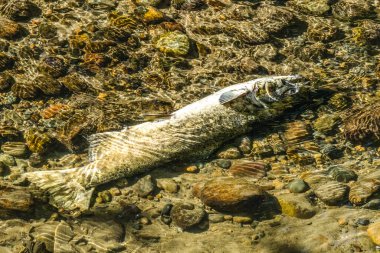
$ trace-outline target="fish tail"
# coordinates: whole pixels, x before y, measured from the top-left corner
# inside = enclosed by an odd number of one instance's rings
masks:
[[[66,210],[70,211],[79,209],[81,211],[87,210],[89,207],[91,198],[94,188],[85,188],[79,181],[81,173],[81,168],[73,168],[71,169],[60,170],[52,171],[41,171],[25,173],[23,176],[33,185],[40,189],[44,192],[48,193],[49,197],[49,203],[57,208]]]

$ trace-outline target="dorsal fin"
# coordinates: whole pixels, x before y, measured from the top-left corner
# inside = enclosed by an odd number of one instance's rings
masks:
[[[221,94],[220,98],[219,96],[219,101],[221,104],[225,104],[242,96],[248,94],[249,90],[245,88],[240,88],[242,89],[238,89],[227,91]]]
[[[103,156],[114,150],[121,150],[124,146],[125,148],[126,129],[121,130],[123,131],[113,132],[109,132],[99,133],[91,135],[88,139],[90,145],[89,146],[89,151],[88,149],[90,163],[91,162],[101,159]]]

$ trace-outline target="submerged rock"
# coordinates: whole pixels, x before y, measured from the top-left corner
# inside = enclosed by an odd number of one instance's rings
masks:
[[[190,41],[188,37],[184,34],[178,31],[173,31],[175,32],[169,32],[164,34],[160,36],[156,43],[156,48],[157,48],[162,52],[169,55],[178,56],[184,56],[188,54],[190,49]]]
[[[332,181],[317,187],[314,191],[314,192],[319,199],[325,203],[329,205],[336,205],[344,202],[347,201],[348,186],[344,184],[337,182]]]
[[[253,211],[261,202],[265,197],[265,193],[260,187],[241,178],[227,178],[223,177],[209,180],[202,186],[197,185],[193,187],[193,191],[194,195],[200,198],[203,203],[217,210],[224,211]]]
[[[146,197],[151,193],[152,193],[154,189],[154,185],[152,181],[152,179],[150,175],[147,175],[139,180],[133,187],[137,194],[141,197]]]
[[[380,245],[380,221],[370,224],[367,230],[368,235],[371,239],[376,245]]]
[[[289,5],[293,6],[303,12],[308,14],[317,15],[323,15],[327,13],[330,9],[330,0],[315,0],[311,1],[307,0],[291,0],[290,2],[289,0]]]
[[[177,204],[173,206],[171,210],[170,215],[174,223],[178,226],[183,229],[188,229],[200,223],[204,217],[206,213],[202,208],[189,203],[185,203],[181,204]]]
[[[303,195],[288,194],[285,194],[277,196],[277,199],[281,207],[282,213],[289,216],[298,218],[307,219],[312,217],[316,214],[316,210],[315,209],[310,203]]]
[[[302,193],[306,191],[309,188],[307,184],[301,179],[296,179],[294,180],[288,184],[287,188],[288,188],[290,192],[295,193]]]
[[[30,193],[24,190],[20,189],[5,188],[3,189],[2,190],[0,186],[0,208],[9,209],[9,210],[26,211],[30,210],[31,207],[33,203],[32,197]]]

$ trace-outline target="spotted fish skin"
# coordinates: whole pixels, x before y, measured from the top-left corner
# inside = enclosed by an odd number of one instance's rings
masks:
[[[302,84],[302,78],[298,76],[275,76],[257,79],[243,83],[230,86],[183,108],[173,113],[169,119],[153,122],[148,122],[127,128],[119,132],[108,132],[96,134],[90,137],[89,157],[91,161],[88,165],[78,168],[56,171],[43,171],[26,173],[25,177],[34,185],[50,194],[50,203],[55,206],[67,210],[79,209],[84,210],[88,209],[91,195],[94,187],[118,178],[131,176],[170,162],[197,159],[208,156],[224,142],[250,131],[254,128],[255,123],[271,119],[282,112],[272,109],[286,107],[279,104],[288,102],[290,97],[298,92],[299,88]]]

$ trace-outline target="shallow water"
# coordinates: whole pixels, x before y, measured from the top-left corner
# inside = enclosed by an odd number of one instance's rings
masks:
[[[380,41],[379,2],[375,0],[297,0],[279,1],[181,0],[165,1],[61,0],[0,0],[0,252],[376,252],[380,246],[380,102],[379,82],[380,72],[379,49]],[[122,178],[97,187],[89,210],[83,213],[60,210],[49,205],[48,196],[19,179],[25,172],[71,168],[87,164],[88,138],[91,134],[114,130],[148,121],[164,119],[174,111],[224,87],[263,76],[299,74],[309,80],[309,97],[282,117],[254,127],[254,131],[225,144],[209,158],[191,163],[180,161],[131,178]],[[232,201],[230,210],[225,210],[225,201]]]

